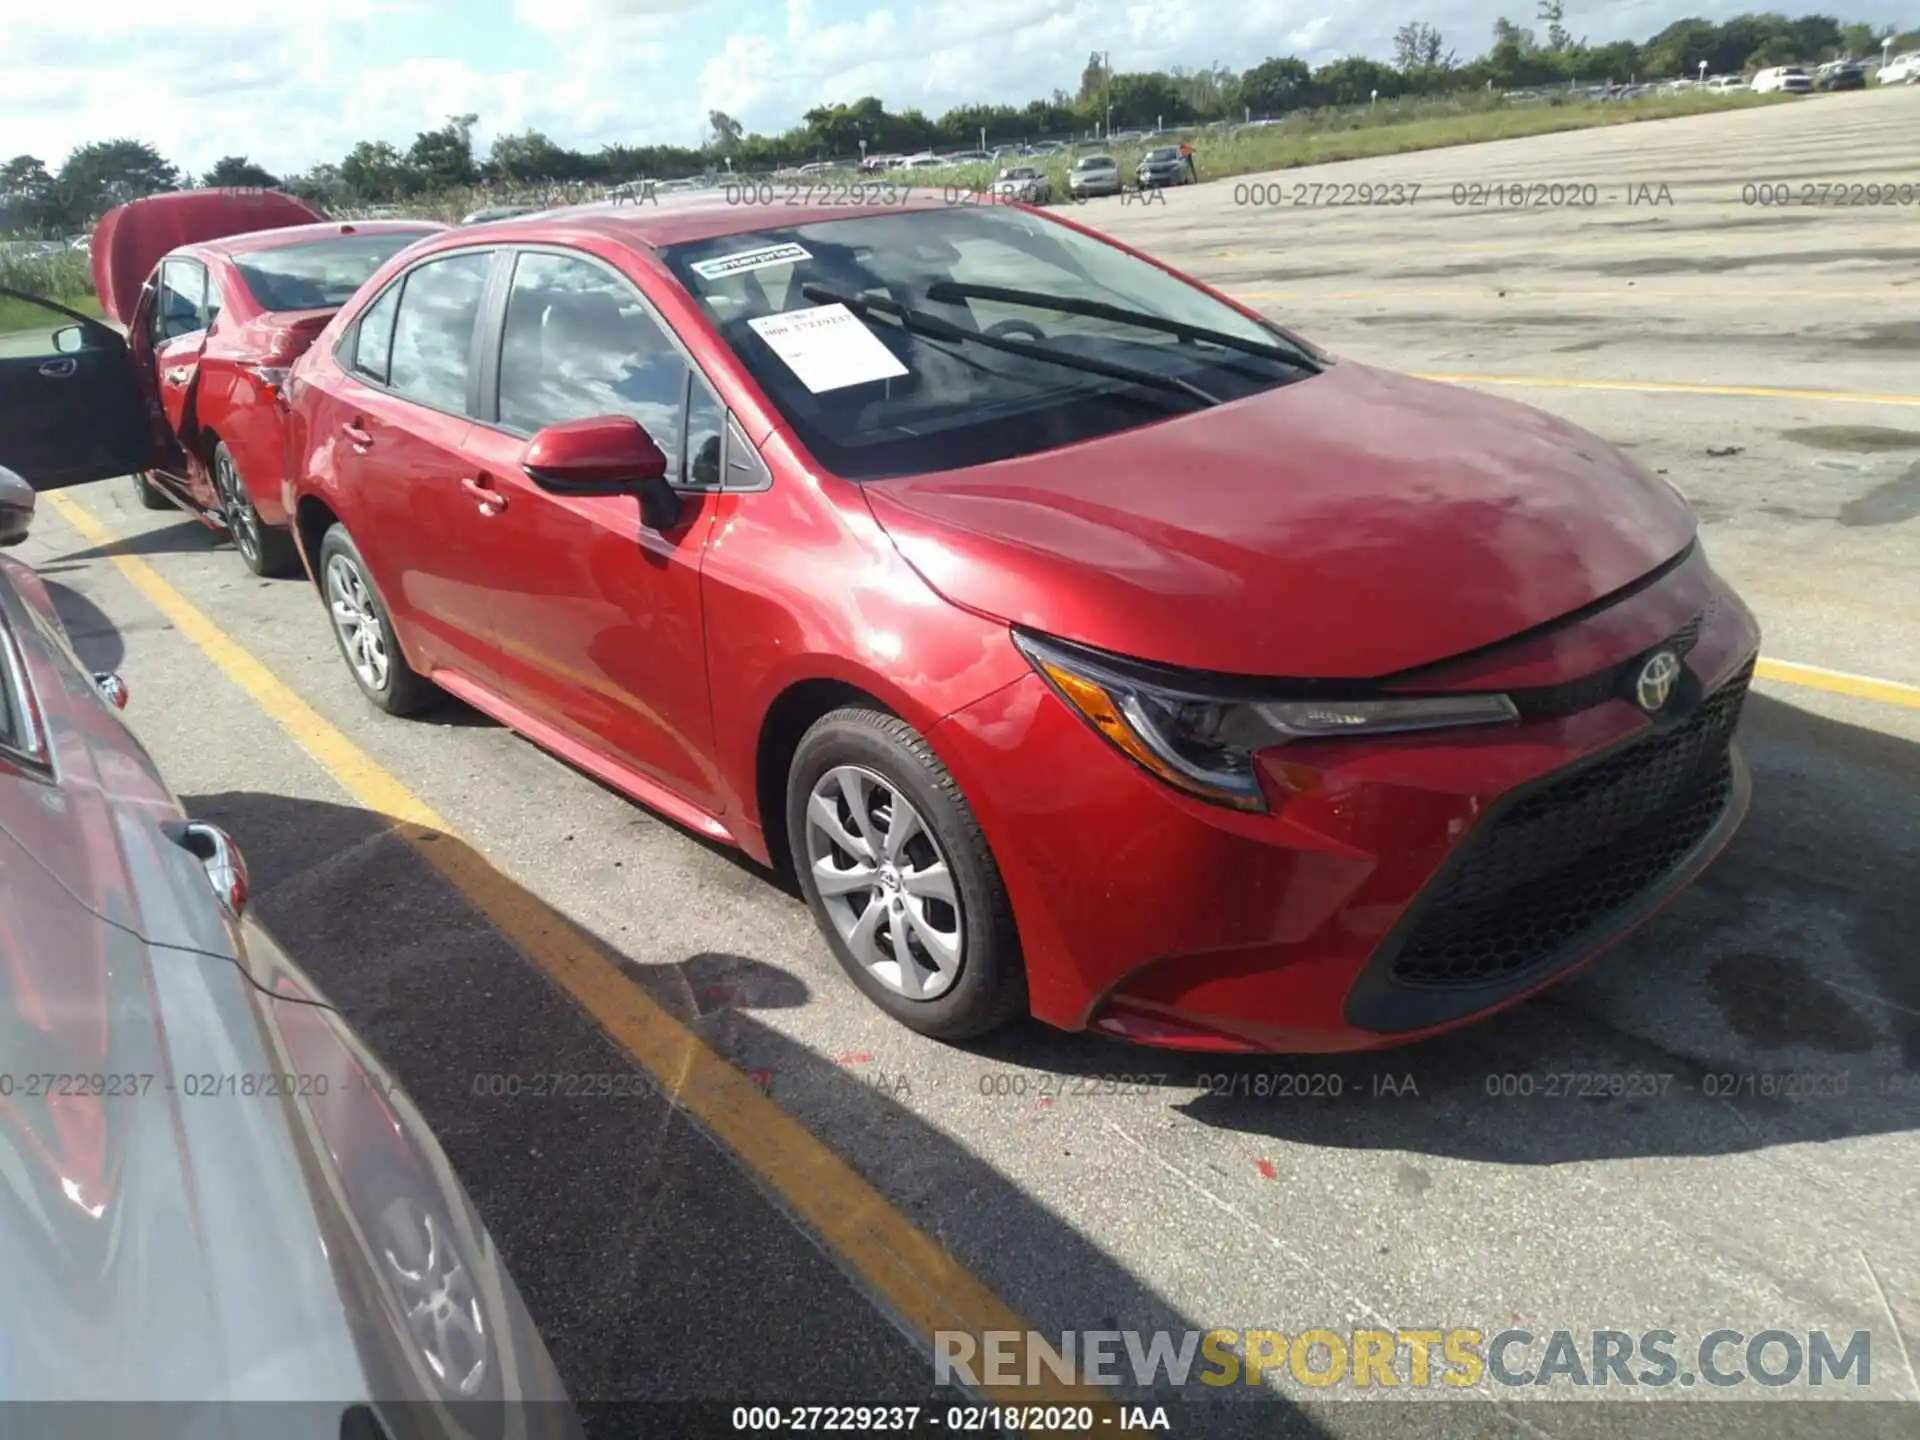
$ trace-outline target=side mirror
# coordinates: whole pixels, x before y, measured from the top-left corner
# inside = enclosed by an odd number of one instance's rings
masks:
[[[539,431],[529,443],[522,460],[523,471],[539,486],[558,495],[636,495],[640,500],[643,524],[661,533],[678,523],[683,509],[681,497],[666,480],[667,458],[641,424],[627,416],[610,415],[554,424]]]
[[[26,480],[10,470],[0,466],[0,547],[17,545],[27,537],[35,512],[36,494]]]
[[[51,338],[57,352],[63,354],[77,354],[89,348],[88,342],[89,338],[85,327],[77,324],[62,327],[54,331]]]

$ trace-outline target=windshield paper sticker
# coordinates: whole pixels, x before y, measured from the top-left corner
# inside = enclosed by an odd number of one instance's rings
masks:
[[[750,319],[748,323],[813,394],[869,382],[907,375],[909,371],[867,326],[842,304],[834,304]]]
[[[722,279],[735,274],[812,259],[810,253],[797,243],[784,243],[740,252],[730,255],[692,263],[690,268],[703,279]]]

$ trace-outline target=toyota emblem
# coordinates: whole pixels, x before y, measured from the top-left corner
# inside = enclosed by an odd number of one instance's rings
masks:
[[[1650,656],[1641,669],[1635,683],[1635,699],[1640,708],[1649,713],[1659,712],[1671,696],[1680,674],[1681,666],[1679,658],[1670,650],[1662,650]]]

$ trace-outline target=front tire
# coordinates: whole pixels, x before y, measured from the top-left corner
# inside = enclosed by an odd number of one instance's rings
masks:
[[[137,472],[130,477],[138,504],[145,509],[155,511],[162,511],[176,508],[173,503],[144,473]]]
[[[358,687],[370,702],[389,715],[416,714],[438,704],[444,692],[409,666],[395,635],[389,613],[352,538],[343,525],[336,523],[326,532],[319,547],[317,567],[323,599],[328,607],[336,640]]]
[[[283,529],[266,525],[257,512],[229,449],[224,442],[216,442],[212,456],[212,476],[227,523],[228,532],[240,557],[254,575],[271,578],[284,577],[298,572],[300,568],[297,551],[290,533]]]
[[[895,716],[866,708],[844,708],[820,718],[802,738],[788,772],[787,831],[798,880],[829,947],[855,984],[883,1011],[920,1034],[948,1041],[972,1038],[998,1028],[1028,1007],[1025,972],[1010,903],[986,838],[956,782],[919,733]]]

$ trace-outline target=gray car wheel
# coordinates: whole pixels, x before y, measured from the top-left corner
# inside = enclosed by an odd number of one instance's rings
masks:
[[[788,774],[787,833],[799,883],[834,956],[856,985],[881,1009],[917,1032],[947,1040],[971,1038],[999,1027],[1027,1007],[1025,972],[1010,903],[986,838],[956,782],[920,734],[900,718],[869,708],[845,708],[823,716],[801,739]]]

